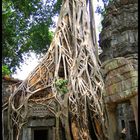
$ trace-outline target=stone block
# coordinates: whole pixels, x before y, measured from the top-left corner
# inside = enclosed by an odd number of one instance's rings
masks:
[[[46,127],[55,126],[55,119],[54,118],[46,119],[48,118],[44,119],[45,118],[41,119],[30,120],[28,124],[28,127]]]
[[[28,116],[35,117],[33,116],[38,117],[47,117],[45,116],[50,117],[48,116],[52,117],[53,115],[48,109],[47,107],[40,105],[36,105],[32,104],[31,106],[33,107],[29,107]]]
[[[127,79],[134,77],[138,78],[136,77],[138,77],[138,72],[136,71],[130,71],[122,73],[120,73],[116,71],[113,71],[115,72],[110,74],[109,72],[109,76],[108,74],[105,80],[105,85],[109,86],[110,85],[114,83],[120,82]]]
[[[124,80],[121,81],[116,83],[112,83],[112,85],[105,85],[105,87],[107,95],[105,96],[116,94],[120,94],[121,95],[121,93],[125,92],[124,91],[130,91],[129,94],[131,94],[131,89],[135,88],[133,87],[138,87],[138,78],[137,77],[134,77]],[[129,92],[126,92],[126,95],[125,96],[129,96],[128,93]],[[123,96],[125,95],[122,95]]]
[[[133,87],[135,88],[131,88],[131,90],[127,90],[122,92],[119,94],[114,94],[109,96],[105,96],[104,99],[105,103],[107,104],[118,103],[126,101],[132,97],[138,94],[138,90],[137,87]]]
[[[118,78],[120,74],[120,76],[123,75],[125,73],[130,73],[128,72],[133,71],[133,67],[130,65],[125,65],[121,67],[120,67],[108,72],[108,74],[105,70],[106,73],[104,74],[107,74],[106,80],[108,80],[115,76],[118,76]]]
[[[125,5],[129,3],[129,0],[122,0],[119,2],[123,5]]]
[[[103,69],[104,67],[105,73],[106,74],[109,72],[111,72],[111,74],[112,75],[114,75],[114,72],[117,73],[116,72],[118,73],[119,71],[119,73],[123,71],[129,71],[133,70],[133,66],[131,64],[128,60],[122,57],[118,57],[120,58],[115,58],[108,61],[105,61],[102,65]],[[112,73],[111,71],[113,71]]]

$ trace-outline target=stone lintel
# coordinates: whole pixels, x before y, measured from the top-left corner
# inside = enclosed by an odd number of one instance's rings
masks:
[[[105,84],[105,89],[107,94],[104,95],[106,96],[116,94],[122,94],[122,92],[129,91],[130,91],[130,92],[134,90],[132,89],[138,87],[138,78],[137,77],[134,77],[124,80],[121,81],[116,83],[111,83],[113,84],[108,86],[106,85]],[[127,95],[129,94],[127,93],[126,93]]]
[[[111,77],[109,74],[106,78],[105,83],[106,87],[110,86],[117,83],[124,81],[127,81],[129,79],[137,79],[138,75],[138,71],[133,71],[135,70],[127,72],[126,72],[122,74],[116,72],[115,74],[115,71],[113,76],[113,73]]]
[[[54,118],[50,118],[46,119],[48,118],[44,119],[45,118],[41,119],[37,118],[39,119],[31,120],[30,121],[28,124],[28,127],[50,127],[55,126],[55,119]]]
[[[134,68],[131,61],[130,61],[123,57],[116,57],[118,58],[114,58],[110,60],[105,61],[102,65],[102,67],[104,70],[104,74],[106,74],[112,72],[114,70],[116,70],[121,73],[122,72],[126,72],[134,70]]]
[[[119,94],[115,94],[108,96],[104,97],[105,103],[109,104],[114,103],[118,103],[123,102],[127,100],[128,100],[134,96],[136,96],[138,94],[137,87],[135,87],[130,90],[123,91]]]

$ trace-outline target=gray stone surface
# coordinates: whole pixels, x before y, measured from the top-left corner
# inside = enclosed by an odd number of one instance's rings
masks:
[[[20,84],[22,82],[20,80],[11,78],[3,78],[2,81],[2,102],[5,103],[8,99],[9,97]]]
[[[102,62],[113,58],[122,56],[124,57],[128,55],[129,54],[133,54],[138,52],[138,5],[136,0],[132,1],[128,0],[122,1],[124,0],[115,0],[112,2],[106,7],[106,13],[102,22],[103,29],[102,30],[99,36],[100,36],[100,39],[99,44],[103,51],[99,56]]]
[[[28,124],[27,122],[26,126],[23,127],[22,132],[21,140],[34,140],[34,131],[37,130],[44,130],[48,131],[47,138],[49,140],[55,140],[54,134],[53,134],[55,130],[54,127],[55,129],[55,118],[39,118],[33,119],[35,118],[30,118]]]
[[[136,95],[138,91],[137,92],[138,82],[138,72],[135,66],[137,64],[136,57],[135,55],[127,58],[122,57],[114,58],[103,63],[102,66],[102,67],[104,71],[105,92],[104,94],[106,104],[107,103],[116,103],[124,101],[131,98],[131,97]]]
[[[116,115],[116,105],[126,102],[131,102],[132,108],[131,113],[128,117],[135,122],[134,126],[136,126],[135,134],[132,136],[128,131],[127,139],[132,140],[130,139],[135,139],[134,137],[137,137],[136,132],[138,129],[138,110],[137,106],[138,84],[138,0],[112,0],[106,8],[106,12],[103,19],[102,24],[103,28],[100,34],[100,39],[99,44],[102,50],[102,52],[99,56],[102,63],[102,71],[104,79],[105,84],[104,93],[104,99],[108,112],[107,114],[109,119],[109,126],[108,128],[109,140],[118,140],[120,135],[121,129],[119,131],[118,121],[119,119]],[[130,131],[131,126],[127,126],[130,128],[128,130]]]
[[[30,120],[28,124],[28,127],[46,127],[55,126],[55,119],[51,118],[52,119],[49,119],[45,118],[47,119],[44,118],[40,119]]]

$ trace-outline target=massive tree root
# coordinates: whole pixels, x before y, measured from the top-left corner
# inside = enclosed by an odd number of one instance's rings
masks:
[[[17,89],[11,96],[9,99],[9,105],[8,109],[9,117],[9,139],[12,139],[13,135],[12,127],[15,127],[17,131],[16,132],[16,139],[19,139],[21,130],[28,120],[29,114],[29,110],[35,105],[41,105],[47,108],[52,115],[56,118],[56,139],[61,140],[60,130],[62,126],[65,130],[65,136],[67,140],[92,140],[90,139],[107,140],[106,129],[104,115],[104,106],[102,97],[103,83],[102,77],[100,71],[100,63],[97,57],[97,53],[95,41],[94,27],[92,13],[92,5],[91,1],[79,0],[64,0],[62,6],[54,38],[48,51],[40,63],[35,69],[28,77]]]

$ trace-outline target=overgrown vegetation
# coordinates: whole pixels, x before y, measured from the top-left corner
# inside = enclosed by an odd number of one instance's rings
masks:
[[[55,83],[56,87],[58,91],[59,92],[63,94],[66,94],[68,92],[67,83],[68,85],[68,80],[63,79],[61,78],[62,79],[57,79]]]
[[[24,62],[25,58],[25,54],[29,55],[29,51],[33,51],[37,54],[41,54],[47,52],[49,46],[52,40],[53,36],[53,32],[50,31],[50,27],[56,26],[55,25],[53,21],[53,17],[59,13],[62,1],[60,0],[57,1],[53,0],[46,1],[45,3],[41,0],[20,0],[20,2],[17,0],[2,0],[2,63],[3,65],[7,65],[11,72],[15,72],[17,68],[20,68],[20,65]]]
[[[46,53],[49,47],[53,37],[53,32],[50,31],[50,27],[54,27],[56,26],[54,22],[53,23],[53,18],[54,16],[58,16],[62,2],[62,0],[52,0],[46,1],[44,4],[43,0],[21,0],[20,2],[17,0],[2,0],[2,53],[2,65],[7,65],[9,69],[12,73],[16,71],[17,68],[20,68],[26,57],[27,56],[28,56],[30,51],[32,51],[39,55]],[[99,5],[96,10],[97,13],[101,13],[104,11],[103,10],[100,5]],[[106,4],[110,1],[108,0],[101,0]]]
[[[14,93],[10,96],[8,104],[8,122],[9,126],[8,130],[9,138],[16,136],[16,139],[19,140],[22,129],[27,122],[27,120],[31,117],[28,111],[36,106],[40,105],[46,108],[48,112],[47,116],[53,116],[55,119],[55,129],[54,131],[56,140],[62,140],[62,137],[68,140],[87,140],[91,139],[106,140],[108,139],[107,132],[107,121],[104,114],[105,110],[103,102],[102,93],[104,86],[103,79],[100,70],[100,62],[97,55],[97,49],[95,39],[93,11],[93,5],[92,0],[83,0],[79,1],[75,0],[64,0],[62,8],[59,16],[58,25],[52,42],[47,53],[43,58],[41,62],[22,84],[16,89]],[[16,134],[13,134],[13,129],[17,129]]]
[[[3,65],[2,68],[2,76],[10,76],[11,72],[8,67],[7,65]]]

